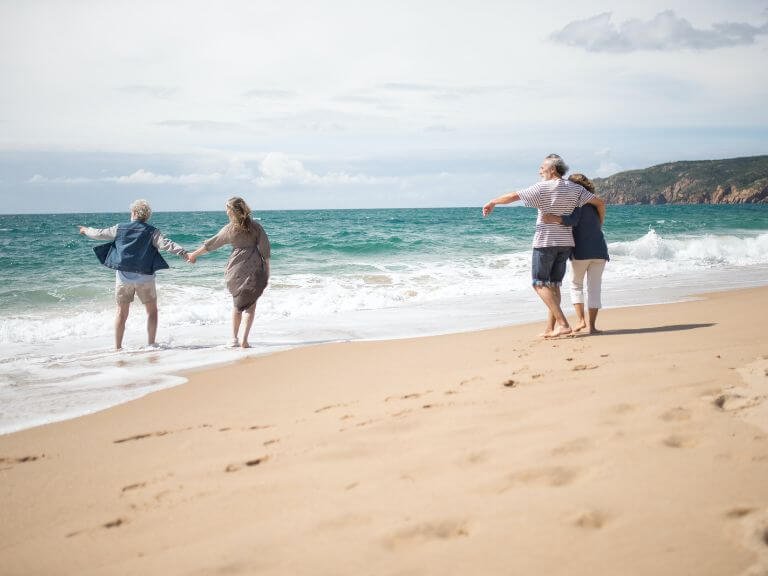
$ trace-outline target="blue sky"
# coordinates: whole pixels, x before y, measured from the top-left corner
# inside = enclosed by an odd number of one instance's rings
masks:
[[[675,160],[768,154],[768,75],[768,2],[742,1],[663,2],[625,3],[595,1],[551,2],[456,1],[367,2],[342,0],[261,2],[131,1],[0,1],[0,212],[124,211],[133,198],[147,197],[156,210],[220,209],[228,196],[241,194],[257,209],[480,205],[490,197],[533,183],[541,157],[555,151],[575,169],[594,177]]]

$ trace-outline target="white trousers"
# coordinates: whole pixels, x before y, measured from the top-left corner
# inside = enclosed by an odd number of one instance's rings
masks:
[[[598,309],[602,307],[601,300],[601,290],[602,276],[606,262],[604,259],[597,259],[575,260],[571,260],[572,269],[571,298],[572,304],[584,304],[584,278],[587,277],[587,301],[589,309]]]

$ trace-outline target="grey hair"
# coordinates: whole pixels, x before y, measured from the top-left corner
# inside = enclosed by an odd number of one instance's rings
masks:
[[[139,221],[146,222],[151,217],[152,211],[149,204],[147,200],[143,199],[139,199],[132,202],[130,208],[131,214],[136,217]]]
[[[568,166],[562,158],[562,157],[556,154],[549,154],[544,161],[550,168],[554,168],[560,177],[562,177],[568,172],[569,168]]]

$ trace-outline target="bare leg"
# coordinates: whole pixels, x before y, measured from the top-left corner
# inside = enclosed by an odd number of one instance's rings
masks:
[[[130,309],[130,303],[124,303],[122,304],[118,303],[115,321],[115,350],[122,350],[122,344],[126,323]]]
[[[556,325],[554,329],[547,337],[555,337],[568,334],[572,332],[567,320],[562,311],[560,304],[561,297],[559,287],[535,286],[534,289],[545,304],[550,312],[554,316]]]
[[[553,313],[548,309],[547,314],[547,319],[544,332],[538,335],[545,338],[549,337],[554,330],[555,324],[555,317]]]
[[[598,315],[599,309],[597,308],[589,308],[589,334],[601,333],[601,331],[596,328],[596,320]]]
[[[144,304],[147,312],[147,343],[151,346],[155,344],[157,328],[158,326],[158,316],[157,299]]]
[[[242,318],[242,312],[234,308],[232,314],[232,346],[239,346],[238,339],[238,334]]]
[[[254,320],[256,303],[254,302],[250,307],[245,310],[246,319],[243,336],[241,344],[242,348],[250,348],[248,340],[249,334]]]
[[[577,317],[578,324],[574,329],[575,333],[583,330],[588,326],[585,318],[584,293],[584,279],[588,272],[589,264],[590,260],[571,260],[572,271],[571,284],[571,298]]]
[[[584,309],[584,303],[574,303],[574,308],[577,316],[578,324],[574,329],[574,332],[579,332],[587,328],[587,323],[585,318]]]

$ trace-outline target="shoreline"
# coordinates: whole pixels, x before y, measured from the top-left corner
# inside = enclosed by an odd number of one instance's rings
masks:
[[[363,342],[394,340],[467,333],[539,322],[544,308],[530,290],[522,293],[487,295],[482,299],[470,296],[447,301],[393,308],[373,309],[302,320],[298,323],[272,324],[270,320],[257,318],[254,329],[259,332],[260,323],[267,323],[267,331],[250,352],[226,348],[223,344],[230,329],[228,324],[206,328],[203,334],[176,329],[164,350],[149,350],[140,346],[119,354],[110,349],[89,348],[85,353],[54,349],[53,354],[46,358],[32,352],[32,371],[20,382],[16,392],[6,390],[6,396],[0,396],[8,414],[32,414],[22,425],[15,419],[10,419],[0,427],[0,436],[101,411],[183,383],[187,380],[180,375],[216,367],[251,357],[268,355],[319,343]],[[622,293],[613,287],[613,304],[606,307],[606,311],[632,307],[683,302],[702,297],[707,293],[688,282],[678,286],[666,287],[664,294],[657,299],[647,296],[654,286],[638,291],[642,281],[638,281],[635,290]],[[744,278],[737,274],[734,289],[768,286],[768,269]],[[78,366],[83,376],[69,377],[45,366]],[[9,373],[24,374],[26,360],[5,365]],[[65,382],[67,386],[56,385],[61,389],[34,391],[41,383]],[[709,278],[710,292],[721,292],[722,281]],[[513,297],[514,306],[498,306],[496,300]],[[28,357],[28,353],[19,348],[19,358]],[[127,337],[135,341],[137,335],[134,329]],[[67,406],[66,412],[58,406]]]
[[[327,573],[429,573],[654,574],[759,574],[768,569],[768,355],[763,329],[768,286],[711,294],[676,303],[604,309],[598,319],[604,335],[534,340],[539,323],[405,339],[342,342],[302,347],[181,374],[190,381],[89,415],[0,436],[0,502],[9,520],[0,527],[0,560],[8,574],[65,572],[82,574]]]

